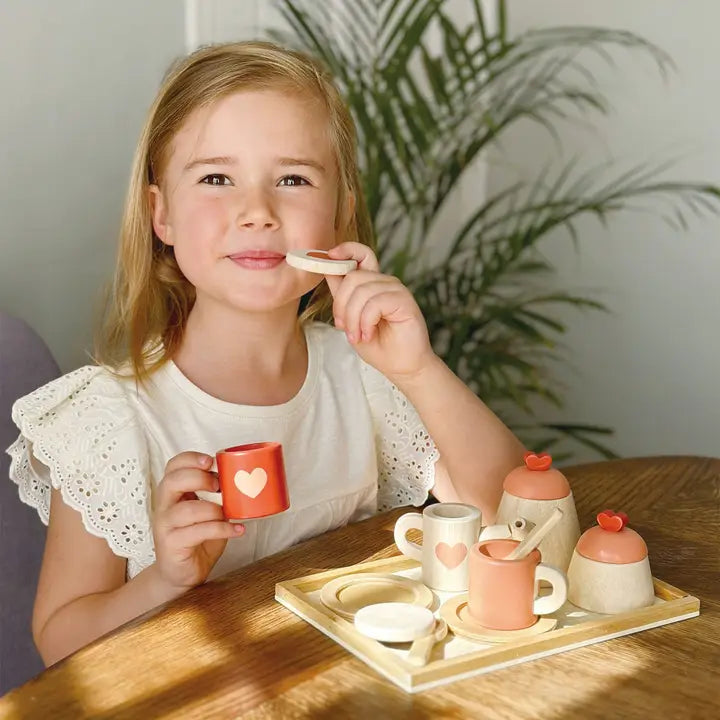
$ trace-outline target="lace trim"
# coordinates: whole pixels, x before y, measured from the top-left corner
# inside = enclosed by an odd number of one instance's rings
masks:
[[[134,415],[119,384],[100,367],[86,366],[55,380],[16,402],[13,408],[13,419],[22,433],[7,451],[11,458],[10,477],[18,486],[20,499],[36,509],[44,524],[48,523],[52,488],[59,489],[65,502],[80,513],[87,532],[105,539],[114,553],[128,559],[128,575],[132,577],[154,561],[154,549],[148,514],[148,462],[146,453],[141,453],[144,442],[135,423]],[[33,456],[49,469],[40,473],[32,460]]]
[[[377,371],[362,362],[361,366],[375,425],[378,462],[378,510],[383,511],[410,504],[418,506],[423,504],[435,483],[435,465],[440,456],[439,452],[417,412],[401,391]]]

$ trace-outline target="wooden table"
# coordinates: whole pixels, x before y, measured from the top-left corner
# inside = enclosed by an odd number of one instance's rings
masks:
[[[275,582],[396,553],[391,528],[401,509],[325,535],[194,591],[84,649],[0,700],[0,717],[27,720],[31,718],[129,718],[322,718],[531,718],[720,718],[720,460],[685,457],[667,457],[609,462],[567,468],[583,529],[606,507],[625,511],[648,544],[654,575],[701,598],[701,617],[505,669],[416,695],[405,694],[273,600]]]

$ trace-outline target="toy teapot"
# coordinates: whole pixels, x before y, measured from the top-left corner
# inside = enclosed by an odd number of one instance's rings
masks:
[[[512,470],[505,479],[503,496],[498,508],[496,522],[501,524],[514,522],[519,516],[536,525],[543,523],[558,506],[563,512],[562,521],[540,543],[539,548],[543,562],[567,572],[575,546],[580,536],[580,528],[574,501],[568,481],[562,473],[552,467],[552,457],[548,454],[525,453],[525,465]]]
[[[654,585],[649,563],[647,546],[639,534],[627,526],[628,518],[624,513],[605,510],[597,515],[598,525],[591,527],[581,536],[573,553],[568,572],[569,591],[568,598],[572,604],[588,611],[607,614],[616,614],[652,605],[655,597]]]

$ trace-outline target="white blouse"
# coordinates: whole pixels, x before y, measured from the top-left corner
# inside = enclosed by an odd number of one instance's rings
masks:
[[[65,502],[80,513],[87,531],[106,540],[114,553],[127,559],[130,578],[155,561],[151,528],[154,492],[170,458],[187,449],[211,454],[228,446],[261,441],[282,442],[291,505],[289,510],[274,517],[245,521],[246,534],[231,539],[210,577],[217,576],[319,534],[396,506],[423,503],[434,484],[434,470],[439,454],[414,408],[396,387],[380,373],[360,359],[342,332],[320,322],[305,326],[309,358],[307,376],[298,394],[284,404],[272,406],[245,406],[222,401],[197,388],[171,361],[152,375],[145,387],[130,379],[119,379],[101,366],[84,366],[42,387],[14,403],[12,415],[21,435],[7,451],[11,457],[10,478],[17,483],[21,500],[36,508],[43,522],[48,523],[51,488],[59,489]]]

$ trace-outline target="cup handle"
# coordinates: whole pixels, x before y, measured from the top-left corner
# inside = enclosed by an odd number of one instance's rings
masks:
[[[402,515],[397,521],[394,527],[394,540],[401,553],[415,560],[422,561],[422,546],[407,540],[406,535],[409,529],[423,530],[423,515],[414,512]]]
[[[536,588],[539,580],[544,580],[548,582],[552,585],[552,591],[551,595],[534,599],[533,614],[538,615],[545,615],[556,611],[564,604],[567,598],[568,584],[566,575],[558,569],[549,565],[542,563],[537,565],[535,573]]]
[[[201,499],[206,500],[220,506],[223,504],[221,492],[215,492],[198,490],[194,493]],[[212,464],[208,472],[214,473],[216,476],[218,472],[217,461],[217,455],[212,455]]]
[[[222,494],[219,492],[214,492],[198,490],[194,493],[198,496],[198,498],[212,502],[217,505],[222,506]]]

